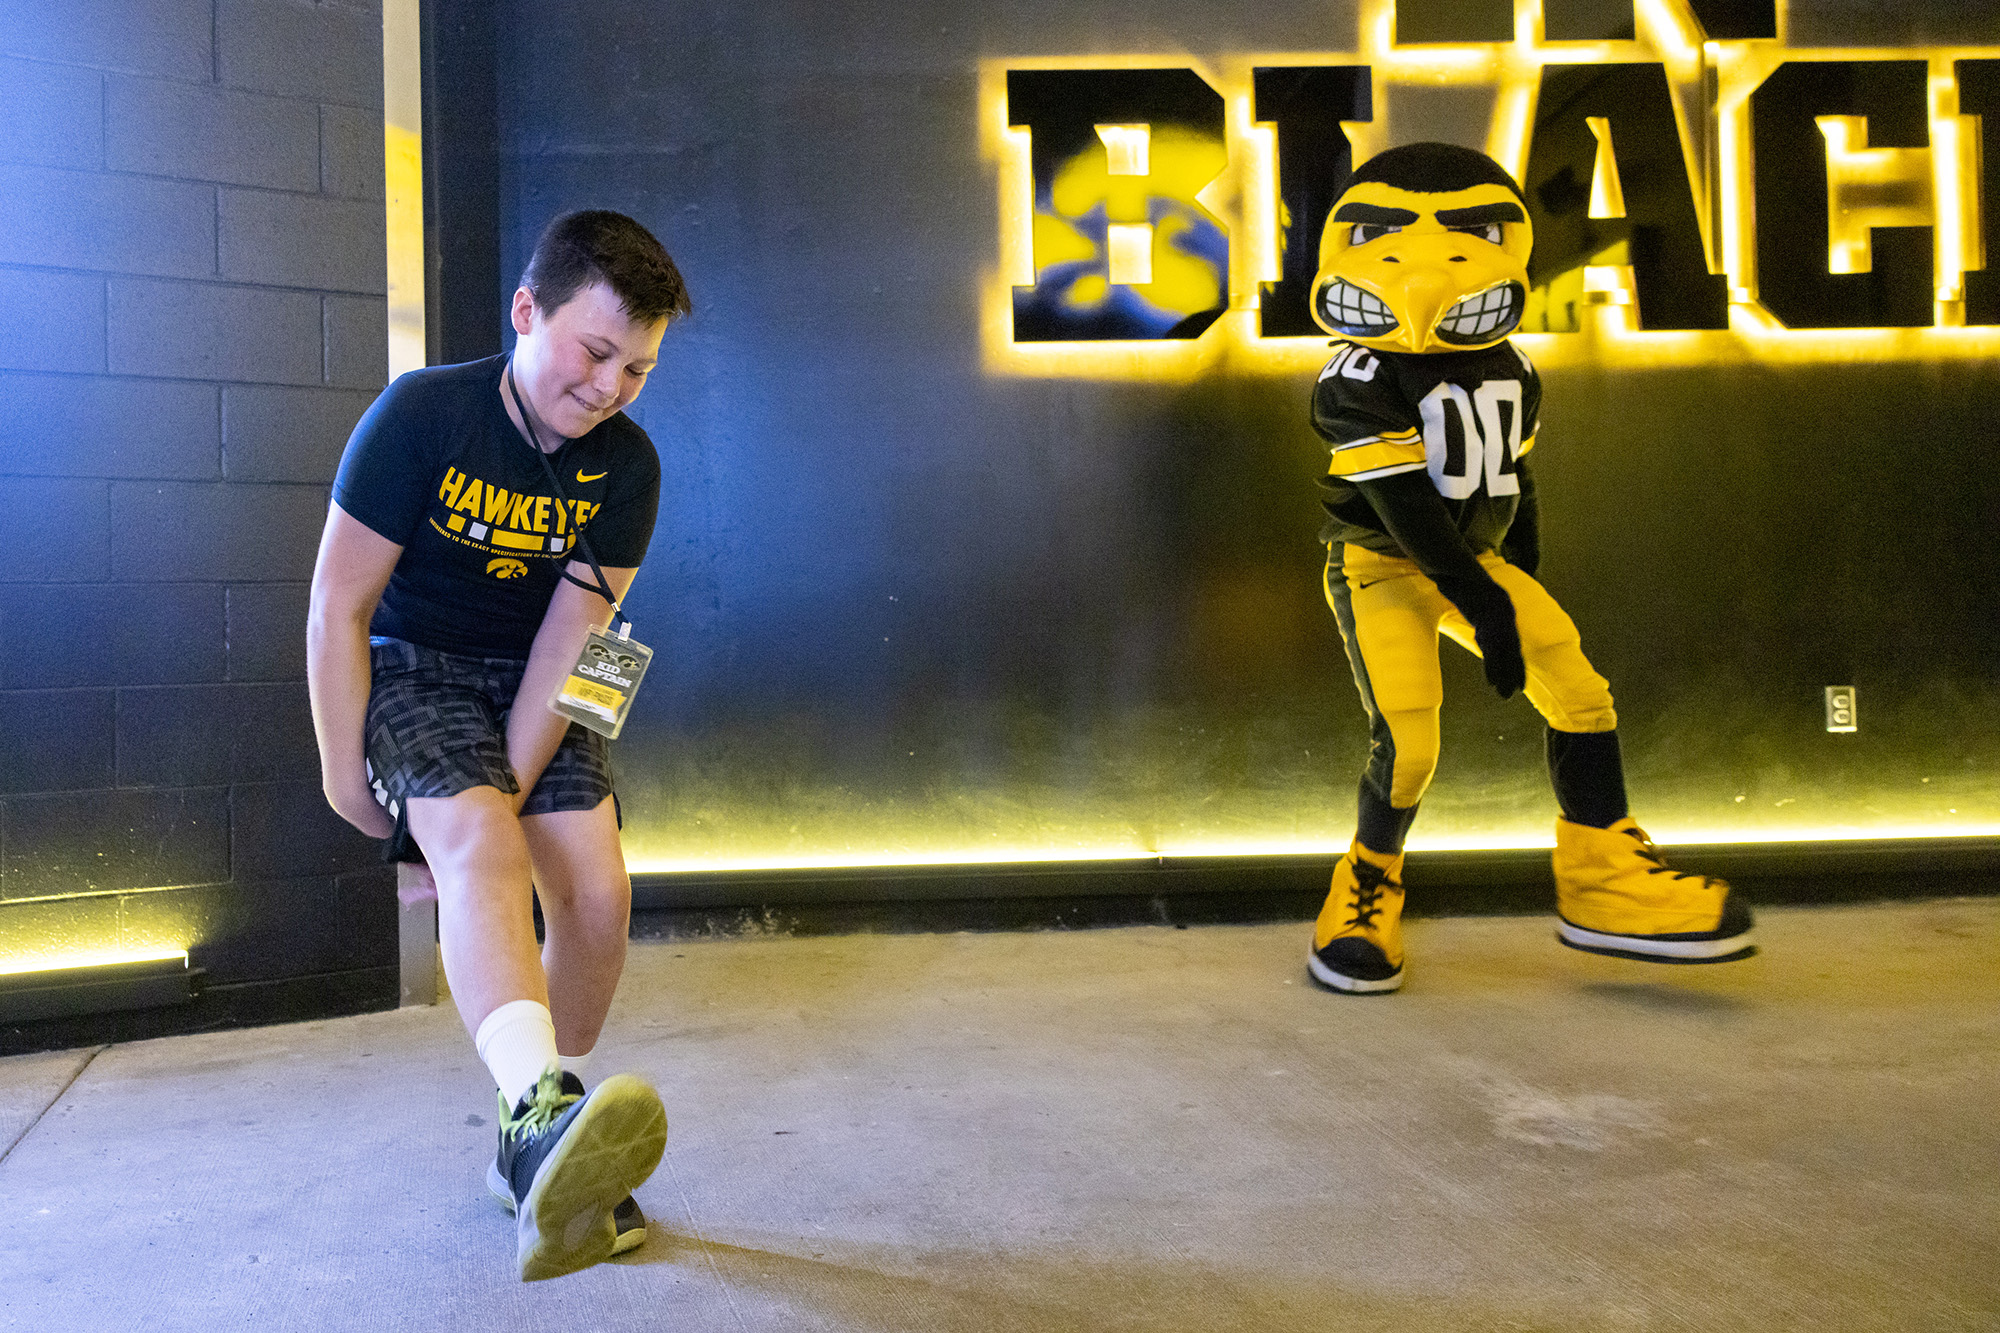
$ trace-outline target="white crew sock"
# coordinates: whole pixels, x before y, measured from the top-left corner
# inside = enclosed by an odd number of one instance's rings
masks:
[[[482,1021],[475,1036],[475,1046],[511,1109],[535,1083],[546,1069],[560,1064],[551,1014],[547,1006],[531,1000],[516,1000],[497,1007]]]
[[[595,1047],[593,1049],[577,1055],[564,1055],[560,1057],[561,1066],[564,1070],[574,1074],[588,1085],[591,1070],[595,1063]]]

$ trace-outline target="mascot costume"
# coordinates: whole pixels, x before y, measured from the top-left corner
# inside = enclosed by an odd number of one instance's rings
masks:
[[[1532,236],[1523,197],[1513,178],[1488,156],[1458,146],[1423,142],[1386,151],[1357,169],[1326,224],[1312,300],[1315,319],[1339,340],[1312,393],[1312,425],[1330,446],[1326,586],[1371,726],[1371,752],[1360,786],[1357,836],[1337,865],[1308,960],[1312,977],[1339,992],[1394,991],[1405,975],[1401,922],[1403,843],[1438,762],[1441,696],[1439,632],[1482,657],[1485,677],[1504,699],[1522,689],[1547,722],[1547,765],[1560,809],[1554,855],[1560,940],[1576,949],[1648,961],[1690,963],[1734,960],[1753,954],[1750,914],[1722,880],[1671,870],[1628,812],[1610,688],[1584,657],[1575,624],[1533,577],[1538,561],[1536,498],[1528,460],[1538,429],[1540,379],[1527,357],[1506,341],[1524,314]]]

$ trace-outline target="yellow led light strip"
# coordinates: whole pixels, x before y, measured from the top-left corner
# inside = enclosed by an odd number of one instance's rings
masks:
[[[126,950],[76,951],[30,955],[26,957],[0,960],[0,977],[22,976],[43,972],[53,972],[118,966],[152,962],[178,961],[185,967],[188,957],[186,949],[153,949],[149,950]]]
[[[1177,859],[1257,858],[1287,856],[1334,856],[1346,850],[1346,842],[1327,838],[1254,838],[1163,840],[1155,848],[1133,843],[1096,843],[1073,849],[962,847],[903,854],[883,852],[850,855],[634,857],[630,873],[642,875],[920,869],[964,866],[1023,867]],[[1881,842],[1916,840],[1963,840],[2000,837],[2000,823],[1981,824],[1895,824],[1872,828],[1795,826],[1773,827],[1748,837],[1740,828],[1681,828],[1659,845],[1743,846],[1794,843]],[[1553,840],[1545,833],[1487,836],[1456,836],[1446,833],[1411,837],[1408,850],[1419,852],[1475,852],[1548,848]]]

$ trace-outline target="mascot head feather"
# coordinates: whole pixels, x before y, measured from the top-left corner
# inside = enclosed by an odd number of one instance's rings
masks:
[[[1520,187],[1498,163],[1476,151],[1443,143],[1417,143],[1385,151],[1357,168],[1334,207],[1322,237],[1311,308],[1316,321],[1329,332],[1376,350],[1418,353],[1466,351],[1495,345],[1512,333],[1524,315],[1527,290],[1526,265],[1532,246],[1532,233]]]

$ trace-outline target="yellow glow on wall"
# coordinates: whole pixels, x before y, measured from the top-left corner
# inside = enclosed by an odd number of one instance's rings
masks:
[[[1594,219],[1621,219],[1627,216],[1622,186],[1612,142],[1611,126],[1608,119],[1603,117],[1587,117],[1586,123],[1597,142],[1588,212],[1588,216]]]
[[[1683,78],[1698,70],[1703,60],[1705,38],[1699,21],[1687,5],[1670,0],[1634,0],[1635,36],[1639,43],[1659,54],[1670,66],[1670,73]],[[1779,16],[1779,33],[1784,34],[1785,16],[1781,4]]]
[[[1106,150],[1108,175],[1145,177],[1150,174],[1149,152],[1150,144],[1150,126],[1102,124],[1093,126]]]
[[[181,957],[198,944],[212,916],[212,902],[202,895],[173,891],[182,886],[36,895],[25,884],[0,906],[0,975]]]
[[[385,206],[387,261],[387,300],[389,331],[389,379],[425,364],[424,256],[421,151],[419,135],[400,126],[385,123]]]
[[[382,17],[385,160],[385,207],[390,379],[426,363],[421,127],[421,47],[418,0],[383,0]]]
[[[126,950],[101,950],[32,952],[0,960],[0,976],[19,976],[37,973],[176,960],[185,965],[189,957],[185,949],[146,949]]]
[[[1238,145],[1233,155],[1237,167],[1240,192],[1239,207],[1243,219],[1231,252],[1231,292],[1247,292],[1281,277],[1280,238],[1285,221],[1277,192],[1277,138],[1272,126],[1255,122],[1253,99],[1241,90],[1225,98],[1225,126],[1231,143]],[[1351,142],[1356,142],[1359,129],[1353,122],[1341,122]]]
[[[1634,303],[1634,279],[1631,267],[1627,265],[1585,265],[1582,270],[1582,288],[1586,300],[1603,304],[1630,305]]]
[[[983,146],[999,172],[999,264],[982,285],[982,361],[991,373],[1028,376],[1182,381],[1220,369],[1278,375],[1310,373],[1326,359],[1324,337],[1263,338],[1257,315],[1259,285],[1279,276],[1281,231],[1272,128],[1251,120],[1253,69],[1271,65],[1360,64],[1370,66],[1376,120],[1348,127],[1358,161],[1397,141],[1398,88],[1487,87],[1494,96],[1486,151],[1518,174],[1526,162],[1541,67],[1551,63],[1659,62],[1666,71],[1694,203],[1714,271],[1728,275],[1729,329],[1657,332],[1638,328],[1629,274],[1585,276],[1587,290],[1604,293],[1574,333],[1518,335],[1523,349],[1543,365],[1650,366],[1953,360],[2000,356],[2000,327],[1965,326],[1962,273],[1984,267],[1976,184],[1982,135],[1977,120],[1958,116],[1955,61],[2000,58],[2000,46],[1925,48],[1793,48],[1783,0],[1779,0],[1777,40],[1708,42],[1685,0],[1636,0],[1634,41],[1547,42],[1539,0],[1518,4],[1513,43],[1395,46],[1393,0],[1363,0],[1351,48],[1295,52],[1245,53],[1207,64],[1181,56],[1092,55],[982,62],[979,95]],[[1015,343],[1011,335],[1012,287],[1031,285],[1035,247],[1027,133],[1006,127],[1005,72],[1033,68],[1192,68],[1225,98],[1228,164],[1203,199],[1228,226],[1232,240],[1231,307],[1200,339],[1122,342]],[[1930,328],[1816,330],[1787,329],[1757,302],[1749,95],[1787,60],[1912,60],[1928,62],[1930,148],[1870,149],[1854,124],[1827,129],[1833,271],[1866,271],[1874,226],[1933,226],[1937,297]],[[1618,217],[1622,194],[1608,150],[1601,147],[1592,216]]]
[[[1149,284],[1153,281],[1153,251],[1156,229],[1149,223],[1113,223],[1107,229],[1109,283],[1135,286]]]
[[[1857,116],[1821,116],[1815,121],[1826,143],[1828,187],[1829,272],[1840,274],[1869,272],[1872,268],[1872,229],[1879,227],[1927,226],[1933,221],[1931,149],[1868,148],[1867,119]]]
[[[1932,126],[1936,137],[1932,151],[1934,212],[1936,220],[1937,298],[1941,309],[1962,311],[1964,270],[1985,268],[1987,260],[1975,198],[1965,184],[1978,178],[1980,167],[1980,127],[1976,118],[1969,121],[1954,114],[1934,117]]]
[[[1589,308],[1604,305],[1630,306],[1633,302],[1635,282],[1629,262],[1629,242],[1620,240],[1589,257],[1591,262],[1556,275],[1545,285],[1530,289],[1521,328],[1536,332],[1548,329],[1550,312],[1577,308],[1580,318],[1616,332],[1629,330],[1634,324],[1629,312],[1606,316]],[[1516,334],[1516,341],[1528,335]]]

